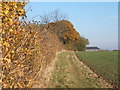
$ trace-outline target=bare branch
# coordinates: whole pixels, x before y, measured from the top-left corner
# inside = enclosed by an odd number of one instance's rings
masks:
[[[61,11],[58,9],[54,10],[51,14],[52,16],[52,20],[55,22],[62,20],[64,20],[68,17],[64,16],[66,15],[59,12]]]
[[[57,22],[58,21],[67,19],[67,16],[64,14],[60,13],[60,10],[58,9],[55,10],[47,14],[41,15],[40,14],[41,21],[43,24],[47,24],[51,22]]]
[[[51,20],[49,15],[48,14],[44,14],[46,15],[40,16],[41,20],[42,23],[46,24],[50,23]]]

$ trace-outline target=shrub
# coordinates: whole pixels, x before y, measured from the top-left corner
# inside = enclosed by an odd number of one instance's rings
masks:
[[[2,49],[2,56],[3,58],[1,62],[2,64],[2,84],[3,88],[23,88],[32,87],[32,83],[33,79],[32,78],[32,74],[33,76],[35,71],[39,70],[40,66],[39,53],[40,55],[40,43],[38,43],[40,39],[40,38],[37,32],[33,30],[32,29],[29,25],[25,28],[22,25],[19,20],[20,17],[25,15],[25,13],[24,6],[28,3],[24,2],[12,2],[6,1],[8,2],[4,2],[0,3],[1,9],[2,7],[2,11],[0,14],[1,20],[2,18],[2,23],[0,27],[2,27],[1,33],[2,35],[1,39]],[[34,63],[37,61],[38,65],[36,68]]]

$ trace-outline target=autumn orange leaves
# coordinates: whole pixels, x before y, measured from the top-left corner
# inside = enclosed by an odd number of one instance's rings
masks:
[[[19,20],[20,17],[25,15],[25,13],[24,6],[28,3],[24,2],[2,2],[1,1],[0,6],[2,10],[0,14],[1,22],[2,22],[0,25],[0,32],[1,38],[0,40],[2,48],[2,57],[3,57],[1,61],[0,61],[2,64],[2,84],[3,88],[20,88],[31,87],[32,83],[33,80],[32,80],[30,75],[28,77],[28,73],[31,74],[28,72],[34,72],[34,65],[31,64],[39,59],[37,58],[36,57],[37,53],[38,55],[39,49],[36,49],[36,42],[40,39],[36,39],[36,32],[29,29],[24,29],[23,24],[22,26]],[[27,27],[29,27],[28,25]],[[39,65],[39,62],[38,63]]]

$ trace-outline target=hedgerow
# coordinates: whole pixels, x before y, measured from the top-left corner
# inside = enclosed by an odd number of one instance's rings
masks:
[[[25,16],[26,13],[24,8],[27,3],[28,2],[12,2],[6,1],[8,2],[2,2],[1,1],[0,6],[2,9],[0,16],[2,23],[0,23],[0,32],[1,36],[2,36],[0,40],[2,48],[2,56],[3,58],[1,59],[2,67],[2,84],[3,88],[27,88],[32,87],[32,84],[34,81],[32,76],[36,73],[35,72],[39,71],[40,67],[40,56],[39,58],[40,50],[40,37],[38,34],[38,32],[30,26],[28,25],[25,27],[23,27],[23,25],[19,20],[19,19],[21,16]],[[34,63],[37,62],[37,64]]]
[[[47,83],[46,77],[47,78],[48,78],[46,72],[48,71],[45,71],[47,67],[49,67],[51,62],[55,59],[56,52],[61,51],[59,50],[65,49],[63,44],[69,43],[72,39],[72,41],[79,40],[80,36],[78,32],[77,33],[73,26],[69,21],[64,21],[64,20],[56,22],[57,23],[50,23],[47,25],[40,25],[40,26],[34,23],[27,23],[27,24],[19,20],[22,16],[23,20],[26,15],[25,8],[24,10],[25,5],[29,2],[27,2],[20,0],[18,1],[20,2],[10,2],[7,0],[6,2],[2,2],[0,3],[0,7],[2,11],[0,13],[0,21],[1,19],[0,28],[0,33],[1,37],[0,40],[2,48],[2,57],[0,61],[2,65],[2,77],[1,75],[2,80],[0,81],[2,84],[3,88],[28,88],[35,87],[35,83],[39,87],[44,87]]]

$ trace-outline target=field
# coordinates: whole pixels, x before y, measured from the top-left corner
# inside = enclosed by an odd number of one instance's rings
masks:
[[[58,54],[57,58],[55,62],[54,69],[51,75],[51,85],[48,87],[53,88],[109,88],[111,87],[107,82],[102,79],[98,78],[94,72],[93,72],[80,61],[78,59],[74,53],[75,52],[71,52],[67,51],[68,52],[63,52],[59,54]]]
[[[80,60],[92,70],[98,75],[103,77],[104,79],[113,84],[118,85],[118,52],[116,51],[95,51],[89,52],[81,51],[79,52],[75,52],[76,55],[79,60]]]

